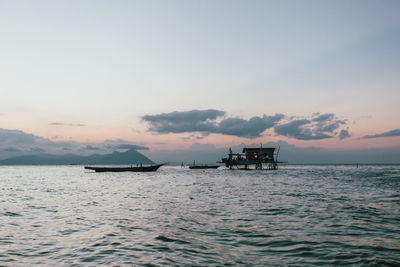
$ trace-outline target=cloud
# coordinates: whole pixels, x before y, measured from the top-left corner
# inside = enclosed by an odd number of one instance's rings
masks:
[[[83,143],[71,141],[55,141],[28,133],[18,130],[9,130],[0,128],[0,160],[14,156],[25,155],[29,155],[46,152],[46,153],[58,155],[63,154],[67,151],[71,153],[78,153],[84,155],[92,155],[94,150],[98,153],[109,153],[114,150],[121,149],[138,149],[147,150],[149,147],[142,146],[118,139],[119,140],[109,140],[99,143]]]
[[[351,135],[348,130],[348,129],[344,130],[341,130],[339,134],[339,139],[342,140],[346,138],[349,138]]]
[[[55,122],[51,122],[53,123],[49,123],[49,125],[54,126],[63,126],[78,127],[82,127],[86,125],[82,124],[76,123],[78,124],[71,123],[67,123]]]
[[[6,152],[21,152],[21,150],[17,148],[14,148],[10,147],[3,150]]]
[[[29,149],[31,150],[30,151],[37,153],[41,153],[45,152],[45,150],[41,148],[37,147],[33,147]]]
[[[226,113],[220,110],[194,110],[182,112],[178,112],[164,113],[156,115],[146,115],[142,117],[142,120],[148,123],[150,131],[160,134],[175,133],[191,133],[196,132],[201,133],[200,139],[212,133],[236,136],[238,137],[253,138],[260,137],[268,129],[274,129],[276,135],[280,135],[299,140],[318,140],[336,137],[343,139],[350,136],[348,130],[340,129],[342,126],[347,125],[347,121],[336,118],[333,113],[313,113],[310,117],[297,119],[289,118],[283,114],[278,114],[271,116],[264,115],[260,117],[255,116],[247,120],[242,118],[232,117],[226,117],[222,118]],[[183,140],[194,140],[193,135]]]
[[[202,132],[204,133],[197,133],[188,135],[190,136],[185,136],[181,138],[182,140],[187,141],[192,141],[201,140],[208,136],[210,134]]]
[[[260,137],[263,132],[267,129],[272,128],[277,122],[281,120],[284,116],[283,114],[277,114],[273,116],[268,116],[264,115],[263,117],[256,117],[258,116],[253,117],[248,120],[237,118],[228,118],[221,121],[217,126],[214,133],[219,133],[229,135],[235,135],[233,136],[252,138]]]
[[[132,144],[119,144],[117,145],[106,145],[105,147],[109,149],[126,149],[143,150],[149,150],[149,148],[144,146],[140,146]]]
[[[70,147],[73,151],[82,146],[80,143],[74,142],[55,142],[49,139],[38,136],[18,130],[0,129],[0,160],[12,156],[19,155],[23,155],[35,153],[40,153],[47,152],[55,154],[59,154],[63,152],[62,147]]]
[[[336,129],[337,131],[342,125],[346,125],[346,121],[337,119],[334,115],[330,113],[322,114],[317,113],[312,115],[312,117],[308,119],[306,118],[293,120],[283,124],[276,125],[274,128],[276,134],[292,138],[299,140],[318,140],[332,138],[337,135]],[[341,132],[343,136],[346,134],[346,130],[345,132]]]
[[[226,112],[222,111],[213,109],[209,109],[207,110],[195,110],[180,112],[177,111],[169,113],[164,113],[157,115],[146,115],[142,117],[145,121],[152,122],[161,122],[165,121],[178,123],[184,121],[184,122],[192,120],[195,121],[202,121],[213,120],[226,114],[224,113]]]
[[[285,116],[282,114],[277,114],[273,116],[264,115],[260,117],[255,116],[247,120],[239,118],[225,118],[218,122],[217,119],[225,115],[224,111],[210,109],[208,110],[194,110],[182,112],[178,112],[164,113],[156,115],[146,115],[141,118],[149,124],[149,130],[158,134],[175,133],[200,132],[204,135],[203,136],[214,133],[251,138],[259,137],[266,129],[271,128]]]
[[[372,138],[389,137],[391,137],[400,136],[400,129],[395,129],[393,130],[379,134],[371,135],[367,135],[362,138],[366,138],[364,139]]]
[[[316,113],[317,114],[313,114],[317,116],[312,119],[312,121],[321,122],[322,122],[333,119],[334,118],[334,114],[328,113],[324,114]]]
[[[285,124],[279,125],[274,128],[276,134],[293,138],[300,140],[317,140],[329,138],[332,138],[332,136],[325,134],[318,132],[320,133],[318,133],[307,127],[312,121],[304,119],[300,120],[296,120],[289,122]]]
[[[149,125],[149,129],[150,131],[163,134],[168,133],[200,132],[211,132],[215,126],[214,120],[226,114],[224,111],[210,109],[208,110],[194,110],[182,112],[174,111],[176,112],[157,114],[159,115],[148,115],[142,116],[142,120],[146,121]]]
[[[85,149],[88,150],[99,150],[99,148],[97,147],[95,147],[91,145],[86,145]]]
[[[34,144],[41,143],[49,141],[50,140],[40,137],[36,136],[32,134],[28,134],[23,132],[23,131],[18,130],[14,130],[0,129],[0,144],[4,144],[8,143],[13,144]]]

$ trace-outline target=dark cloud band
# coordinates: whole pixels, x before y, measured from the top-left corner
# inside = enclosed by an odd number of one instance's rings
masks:
[[[126,149],[143,150],[149,150],[149,148],[144,146],[140,146],[132,144],[118,144],[116,145],[106,145],[105,147],[108,149]]]
[[[395,129],[393,130],[379,134],[371,135],[367,135],[362,138],[368,139],[371,138],[390,137],[400,136],[400,129]]]
[[[194,110],[182,112],[178,112],[164,113],[156,115],[146,115],[142,117],[142,120],[148,123],[150,131],[161,134],[166,133],[177,133],[200,132],[205,135],[213,133],[217,133],[221,134],[252,138],[259,137],[266,129],[271,128],[285,116],[282,114],[277,114],[273,116],[252,117],[248,120],[237,118],[224,118],[220,121],[216,120],[227,114],[223,111],[209,109],[211,110]]]
[[[300,140],[318,140],[336,137],[337,135],[341,140],[350,136],[347,130],[342,130],[338,133],[340,127],[346,125],[346,121],[337,119],[334,114],[330,113],[321,114],[317,113],[313,114],[310,118],[298,119],[286,119],[285,114],[277,114],[273,116],[264,115],[261,117],[256,116],[249,119],[236,118],[232,117],[226,118],[221,118],[227,113],[219,110],[192,110],[192,111],[164,113],[156,115],[146,115],[142,117],[142,120],[148,123],[150,131],[161,134],[172,133],[180,133],[201,132],[204,136],[213,133],[249,138],[255,138],[259,137],[268,129],[274,129],[276,134]],[[285,122],[281,122],[285,119]]]
[[[346,121],[337,119],[334,114],[328,113],[322,114],[316,113],[311,116],[311,118],[303,119],[298,119],[290,121],[286,123],[275,126],[274,129],[276,134],[292,138],[299,140],[318,140],[332,138],[337,136],[337,131],[342,125],[346,125]],[[343,139],[349,136],[348,130],[342,130],[339,135],[339,139]]]
[[[118,139],[119,140],[106,140],[101,143],[83,143],[71,141],[55,141],[18,130],[9,130],[0,128],[0,160],[9,157],[17,155],[28,155],[41,153],[60,154],[64,154],[66,150],[75,153],[82,153],[86,155],[90,154],[94,152],[99,153],[108,153],[112,150],[126,150],[130,149],[141,150],[149,150],[149,148],[144,146],[138,145],[132,142]]]
[[[82,127],[86,125],[83,124],[79,124],[79,123],[77,124],[69,123],[53,122],[48,124],[51,126],[62,126],[77,127]]]

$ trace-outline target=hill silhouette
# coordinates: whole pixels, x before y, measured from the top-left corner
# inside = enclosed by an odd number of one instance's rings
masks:
[[[85,165],[89,164],[94,165],[108,165],[131,164],[153,164],[155,163],[142,154],[133,149],[123,152],[114,151],[110,154],[95,154],[88,156],[83,156],[71,154],[59,155],[46,154],[30,155],[19,156],[6,159],[0,161],[0,165],[71,165],[69,164]]]

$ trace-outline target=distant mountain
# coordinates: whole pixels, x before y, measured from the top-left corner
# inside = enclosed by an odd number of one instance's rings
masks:
[[[42,154],[34,155],[29,155],[14,157],[3,160],[0,161],[0,165],[68,165],[72,164],[83,165],[107,165],[130,164],[153,164],[155,163],[142,154],[133,149],[123,152],[119,152],[115,151],[110,154],[96,154],[88,156],[83,156],[71,154],[61,155]]]

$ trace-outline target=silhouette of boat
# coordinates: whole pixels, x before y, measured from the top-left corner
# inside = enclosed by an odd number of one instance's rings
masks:
[[[218,165],[192,165],[188,167],[191,169],[216,169],[220,166]]]
[[[96,172],[128,172],[126,171],[135,172],[148,172],[157,171],[157,169],[166,164],[157,164],[159,165],[141,166],[119,167],[105,167],[89,166],[85,166],[84,168],[89,170],[93,170]]]
[[[219,167],[219,165],[196,165],[195,159],[193,162],[193,165],[190,165],[189,168],[192,169],[215,169]]]

